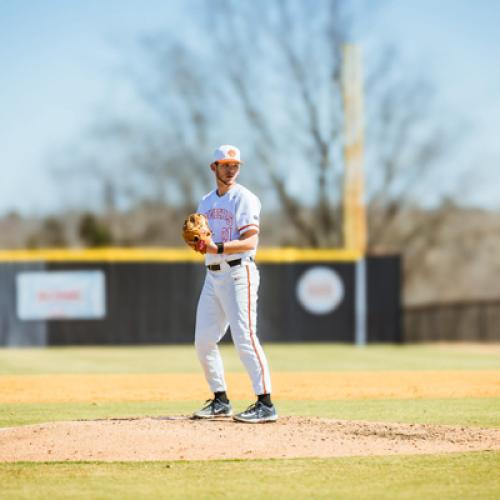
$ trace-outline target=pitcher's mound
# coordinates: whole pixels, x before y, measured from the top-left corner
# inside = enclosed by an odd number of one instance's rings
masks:
[[[0,430],[0,461],[95,460],[113,461],[234,459],[251,458],[322,457],[364,455],[412,454],[491,450],[500,450],[500,430],[411,424],[397,424],[345,421],[317,418],[295,417],[282,417],[277,423],[261,425],[242,424],[229,420],[207,421],[191,420],[186,417],[159,417],[153,418],[60,422],[11,428]]]

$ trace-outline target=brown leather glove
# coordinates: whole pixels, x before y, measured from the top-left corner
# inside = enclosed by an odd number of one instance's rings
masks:
[[[195,213],[188,216],[184,222],[182,234],[185,242],[194,250],[205,255],[206,251],[207,245],[211,240],[212,233],[209,227],[207,217],[203,214]]]

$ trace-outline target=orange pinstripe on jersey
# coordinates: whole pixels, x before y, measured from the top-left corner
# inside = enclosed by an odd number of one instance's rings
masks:
[[[249,227],[253,227],[252,226],[257,228],[258,230],[259,228],[260,227],[256,224],[250,224],[243,226],[239,228],[238,227],[238,231],[240,231]]]

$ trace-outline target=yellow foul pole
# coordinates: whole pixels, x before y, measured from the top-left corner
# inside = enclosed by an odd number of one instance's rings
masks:
[[[343,48],[342,73],[342,83],[344,114],[344,157],[345,169],[344,182],[343,213],[344,247],[350,250],[355,250],[365,254],[367,243],[367,233],[366,210],[364,196],[364,180],[363,167],[364,145],[364,116],[363,93],[362,55],[359,46],[352,44],[345,44]]]

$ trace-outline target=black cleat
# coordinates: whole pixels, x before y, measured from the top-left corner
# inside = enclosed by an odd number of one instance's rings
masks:
[[[193,414],[192,417],[194,419],[211,419],[223,417],[229,417],[233,415],[232,407],[230,403],[225,403],[215,398],[214,399],[210,399],[205,402],[206,404],[203,408]]]
[[[249,423],[264,423],[273,422],[277,421],[278,417],[274,406],[268,407],[263,403],[259,401],[249,407],[244,411],[235,415],[233,419],[240,422]]]

